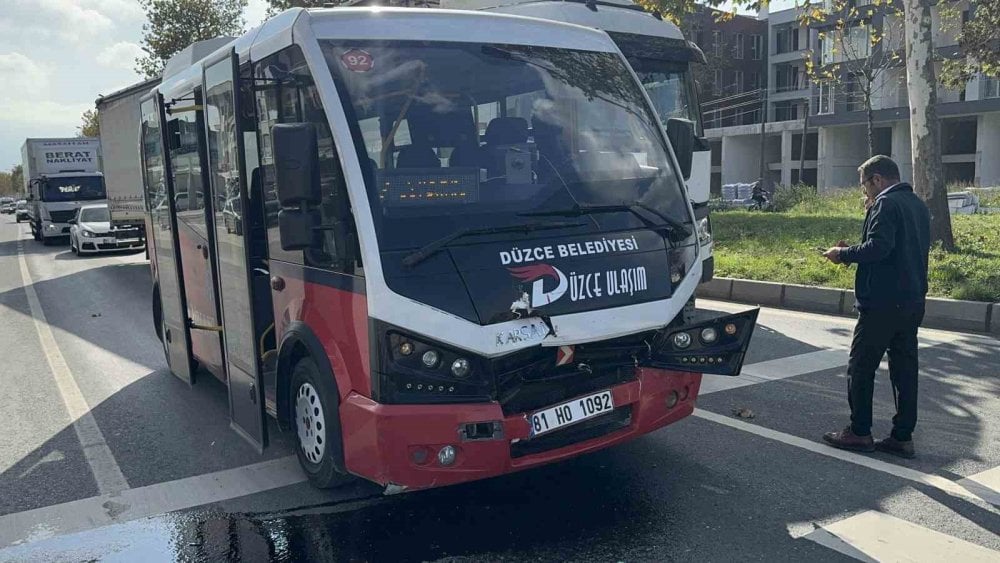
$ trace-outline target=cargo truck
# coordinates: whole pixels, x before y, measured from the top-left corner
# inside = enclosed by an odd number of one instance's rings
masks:
[[[139,98],[160,83],[157,77],[133,85],[97,99],[95,103],[98,113],[101,146],[103,153],[103,167],[110,217],[111,232],[120,248],[141,248],[145,246],[144,204],[139,149],[137,145],[140,121]]]
[[[53,241],[67,239],[70,229],[69,221],[75,216],[79,207],[85,203],[103,202],[106,198],[104,178],[101,172],[101,147],[99,138],[45,138],[27,139],[22,147],[22,160],[24,172],[25,191],[28,195],[30,228],[34,239],[50,245]]]

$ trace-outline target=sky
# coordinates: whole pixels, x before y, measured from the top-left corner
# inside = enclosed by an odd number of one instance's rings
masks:
[[[75,135],[83,112],[94,107],[94,102],[99,95],[108,94],[137,82],[142,78],[133,71],[135,58],[142,53],[139,44],[145,17],[136,0],[0,0],[0,171],[20,163],[20,148],[26,137],[67,137]],[[248,27],[263,21],[267,4],[264,0],[249,0],[246,17]],[[793,5],[793,0],[777,0],[771,4],[772,11]]]
[[[75,135],[83,112],[94,107],[94,102],[99,95],[110,93],[140,81],[141,77],[133,71],[135,58],[142,53],[139,44],[145,17],[136,0],[0,0],[0,171],[20,163],[20,149],[26,137],[69,137]],[[248,26],[255,25],[264,19],[266,0],[250,0],[246,16]]]

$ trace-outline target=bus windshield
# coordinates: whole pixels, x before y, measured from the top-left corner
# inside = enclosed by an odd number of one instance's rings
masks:
[[[669,118],[679,118],[691,120],[696,125],[696,134],[701,135],[701,120],[699,107],[693,94],[694,86],[693,79],[686,64],[635,58],[632,63],[637,75],[649,94],[652,103],[664,125]]]
[[[660,128],[625,62],[618,54],[531,46],[467,43],[322,41],[322,47],[345,107],[365,176],[381,249],[409,249],[461,230],[524,224],[527,215],[598,205],[643,205],[677,222],[690,223],[684,190],[669,158]],[[595,215],[587,221],[588,228],[602,232],[643,227],[643,223],[628,212]]]
[[[107,198],[103,178],[99,176],[82,176],[76,177],[46,178],[42,193],[42,201],[52,202],[73,201],[98,200]]]

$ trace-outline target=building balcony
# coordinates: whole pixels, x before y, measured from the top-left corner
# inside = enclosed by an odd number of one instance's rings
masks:
[[[768,61],[769,65],[791,62],[801,61],[806,56],[807,50],[805,49],[800,49],[796,50],[793,50],[780,53],[773,53],[768,56]]]
[[[786,86],[778,86],[768,92],[768,101],[773,102],[809,98],[811,95],[811,87],[807,86],[788,85]]]

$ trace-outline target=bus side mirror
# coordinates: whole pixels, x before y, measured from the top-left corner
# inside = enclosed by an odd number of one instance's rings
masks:
[[[313,246],[315,228],[319,223],[319,215],[317,211],[298,208],[286,208],[280,210],[277,214],[280,239],[282,249],[286,251],[296,251],[305,249]]]
[[[315,205],[321,201],[321,191],[319,177],[319,164],[316,129],[312,123],[287,123],[273,125],[272,137],[277,195],[281,207],[293,207],[303,205]]]
[[[682,176],[687,181],[691,176],[695,136],[694,123],[689,120],[677,118],[671,118],[667,120],[666,132],[668,139],[671,144],[681,170]]]

